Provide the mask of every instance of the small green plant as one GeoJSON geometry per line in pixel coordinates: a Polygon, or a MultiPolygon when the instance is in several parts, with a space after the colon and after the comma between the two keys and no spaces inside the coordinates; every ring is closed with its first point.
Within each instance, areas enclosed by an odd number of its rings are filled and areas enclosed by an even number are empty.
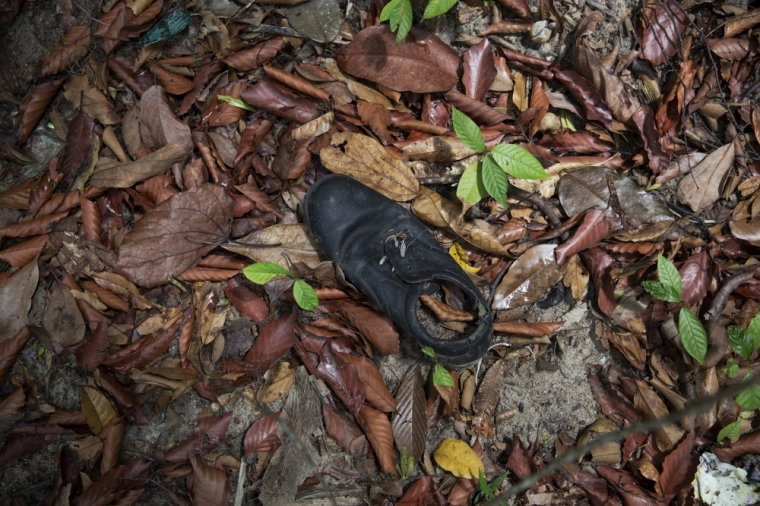
{"type": "MultiPolygon", "coordinates": [[[[662,255],[659,254],[657,264],[659,282],[649,281],[643,281],[642,286],[653,296],[662,301],[677,303],[681,301],[682,283],[681,277],[675,265],[662,255]]],[[[704,360],[708,342],[705,328],[694,313],[686,307],[680,307],[678,326],[682,344],[688,354],[701,364],[704,360]]]]}
{"type": "Polygon", "coordinates": [[[293,295],[295,300],[299,307],[306,310],[311,310],[318,306],[318,298],[313,288],[303,280],[295,277],[290,271],[276,263],[268,262],[259,262],[248,266],[243,269],[243,273],[248,279],[254,283],[262,285],[277,277],[283,276],[288,277],[294,280],[293,289],[293,295]]]}
{"type": "Polygon", "coordinates": [[[438,362],[433,349],[429,345],[422,348],[422,353],[436,360],[433,372],[433,382],[434,386],[449,387],[454,387],[454,381],[451,375],[445,367],[441,366],[438,362]]]}
{"type": "MultiPolygon", "coordinates": [[[[490,485],[488,484],[485,476],[483,470],[479,470],[478,492],[477,491],[473,501],[474,504],[485,501],[491,501],[495,499],[499,488],[510,473],[506,472],[492,481],[490,485]]],[[[501,505],[507,505],[512,504],[508,501],[502,501],[501,505]]]]}
{"type": "Polygon", "coordinates": [[[467,167],[461,177],[458,185],[457,196],[468,203],[475,204],[482,198],[489,195],[506,208],[508,183],[507,174],[519,179],[545,179],[549,177],[540,162],[527,150],[519,146],[511,144],[499,144],[489,151],[480,130],[473,120],[454,107],[452,113],[452,121],[456,135],[467,147],[481,154],[486,154],[481,162],[474,162],[467,167]]]}
{"type": "Polygon", "coordinates": [[[399,461],[396,466],[396,469],[400,476],[402,480],[407,479],[408,475],[413,469],[415,464],[415,460],[413,456],[409,455],[406,446],[401,448],[399,461]]]}
{"type": "MultiPolygon", "coordinates": [[[[411,28],[413,15],[413,9],[410,0],[392,0],[382,9],[379,22],[390,21],[391,31],[396,33],[396,43],[400,43],[409,32],[411,28]]],[[[428,19],[436,17],[443,14],[452,8],[457,2],[457,0],[429,0],[423,15],[423,19],[428,19]]]]}

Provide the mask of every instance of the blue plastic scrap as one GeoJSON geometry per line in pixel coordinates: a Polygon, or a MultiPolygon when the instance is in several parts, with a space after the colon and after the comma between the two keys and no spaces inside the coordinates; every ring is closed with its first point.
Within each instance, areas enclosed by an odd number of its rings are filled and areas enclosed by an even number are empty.
{"type": "Polygon", "coordinates": [[[143,45],[147,46],[170,38],[182,31],[191,22],[191,14],[185,7],[181,6],[167,14],[143,36],[142,41],[143,45]]]}

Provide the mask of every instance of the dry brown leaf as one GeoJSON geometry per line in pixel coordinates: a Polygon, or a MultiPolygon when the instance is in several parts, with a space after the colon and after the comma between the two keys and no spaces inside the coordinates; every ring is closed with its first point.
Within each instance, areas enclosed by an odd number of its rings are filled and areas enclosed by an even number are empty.
{"type": "Polygon", "coordinates": [[[72,104],[74,108],[78,108],[90,117],[95,119],[104,125],[113,125],[119,123],[121,119],[114,111],[113,105],[103,93],[97,88],[90,85],[86,75],[72,77],[64,86],[64,95],[72,104]]]}
{"type": "Polygon", "coordinates": [[[434,136],[407,144],[401,148],[404,154],[412,161],[440,162],[445,163],[460,160],[476,154],[476,152],[464,145],[462,141],[455,137],[441,136],[434,136]]]}
{"type": "Polygon", "coordinates": [[[435,314],[437,318],[443,322],[450,322],[454,321],[461,322],[473,321],[476,317],[469,312],[456,309],[426,294],[422,294],[419,299],[435,314]]]}
{"type": "Polygon", "coordinates": [[[69,289],[62,284],[57,284],[49,295],[49,303],[43,319],[43,325],[53,343],[61,347],[55,350],[59,352],[63,348],[77,344],[83,339],[85,332],[84,320],[69,289]]]}
{"type": "Polygon", "coordinates": [[[364,384],[366,393],[366,401],[385,413],[393,413],[396,409],[396,401],[390,393],[385,385],[385,381],[375,363],[365,357],[358,356],[346,353],[340,353],[340,355],[346,362],[355,366],[360,380],[364,384]]]}
{"type": "Polygon", "coordinates": [[[23,99],[18,109],[18,127],[17,129],[18,145],[22,145],[34,129],[40,119],[46,111],[49,105],[55,97],[60,87],[63,83],[65,79],[61,79],[41,84],[32,89],[23,99]]]}
{"type": "Polygon", "coordinates": [[[508,254],[504,248],[489,231],[481,227],[475,222],[466,222],[460,219],[461,211],[461,206],[457,203],[447,200],[437,193],[423,186],[421,190],[421,195],[412,201],[412,210],[417,217],[435,226],[447,229],[477,247],[492,254],[503,255],[508,254]]]}
{"type": "Polygon", "coordinates": [[[397,475],[396,467],[397,459],[393,447],[393,435],[391,425],[386,414],[365,405],[361,407],[357,417],[360,424],[374,450],[380,464],[381,471],[388,474],[397,475]]]}
{"type": "Polygon", "coordinates": [[[567,269],[567,265],[559,266],[554,258],[556,245],[546,244],[535,246],[526,251],[509,269],[501,282],[496,289],[492,306],[493,310],[503,310],[530,304],[543,298],[550,288],[560,281],[567,269]]]}
{"type": "Polygon", "coordinates": [[[401,451],[406,447],[407,454],[415,459],[415,463],[420,462],[426,445],[428,429],[427,423],[426,402],[422,376],[419,367],[415,365],[409,369],[402,379],[396,392],[397,409],[393,416],[392,429],[397,448],[401,451]]]}
{"type": "MultiPolygon", "coordinates": [[[[183,95],[194,88],[194,83],[186,77],[167,70],[154,62],[150,62],[149,68],[166,92],[173,95],[183,95]]],[[[149,93],[152,87],[142,95],[145,97],[145,93],[149,93]]]]}
{"type": "Polygon", "coordinates": [[[738,239],[744,240],[756,246],[760,246],[760,219],[753,219],[755,220],[741,221],[730,221],[729,224],[730,229],[733,236],[738,239]]]}
{"type": "Polygon", "coordinates": [[[149,287],[160,285],[194,265],[202,257],[227,239],[232,219],[232,199],[220,186],[205,184],[176,195],[148,211],[125,238],[119,252],[116,270],[138,285],[149,287]]]}
{"type": "Polygon", "coordinates": [[[750,41],[746,39],[730,38],[722,38],[720,39],[708,39],[707,43],[711,51],[722,59],[731,60],[739,60],[743,58],[749,53],[750,41]]]}
{"type": "Polygon", "coordinates": [[[110,402],[101,392],[91,387],[84,387],[82,394],[82,411],[93,433],[97,435],[107,426],[110,421],[117,417],[117,414],[110,402]]]}
{"type": "Polygon", "coordinates": [[[156,84],[144,92],[140,104],[140,119],[143,125],[147,128],[147,132],[143,132],[143,139],[151,148],[156,149],[175,143],[182,147],[188,155],[193,149],[193,142],[189,126],[176,118],[166,99],[164,89],[156,84]],[[145,133],[149,134],[148,137],[151,142],[145,139],[145,133]]]}
{"type": "Polygon", "coordinates": [[[132,162],[124,163],[111,159],[101,159],[89,181],[92,186],[100,188],[127,188],[139,182],[167,171],[176,163],[183,161],[187,155],[187,150],[175,142],[165,146],[152,153],[132,162]]]}
{"type": "Polygon", "coordinates": [[[732,37],[760,23],[760,9],[756,9],[751,11],[734,16],[728,19],[724,27],[724,37],[732,37]]]}
{"type": "Polygon", "coordinates": [[[60,43],[50,48],[42,64],[41,77],[57,74],[70,66],[82,57],[88,52],[88,46],[90,42],[90,30],[88,26],[72,26],[64,37],[60,43]]]}
{"type": "Polygon", "coordinates": [[[312,269],[316,268],[325,259],[321,256],[321,251],[316,245],[306,226],[302,224],[282,225],[277,224],[251,234],[233,242],[229,242],[222,245],[224,249],[243,255],[257,262],[275,262],[289,269],[291,263],[302,262],[312,269]]]}
{"type": "Polygon", "coordinates": [[[498,322],[493,324],[494,331],[499,332],[517,334],[535,337],[539,337],[553,334],[555,332],[561,328],[564,322],[504,322],[500,323],[498,322]]]}
{"type": "Polygon", "coordinates": [[[491,424],[493,415],[500,397],[503,385],[505,370],[505,362],[501,360],[491,366],[484,376],[473,403],[474,414],[473,421],[473,431],[483,435],[488,438],[494,438],[494,432],[491,424]]]}
{"type": "Polygon", "coordinates": [[[283,398],[286,396],[295,382],[295,370],[290,362],[283,361],[272,370],[271,375],[265,387],[259,390],[257,394],[257,399],[259,402],[268,403],[274,402],[283,398]]]}
{"type": "MultiPolygon", "coordinates": [[[[633,403],[645,416],[647,420],[654,420],[662,418],[668,415],[668,410],[666,406],[654,390],[645,383],[641,381],[635,381],[638,388],[633,398],[633,403]]],[[[673,448],[683,436],[684,431],[673,424],[669,424],[654,430],[655,440],[659,449],[664,452],[673,448]]]]}
{"type": "Polygon", "coordinates": [[[332,172],[350,176],[381,193],[387,197],[397,201],[409,201],[418,195],[420,187],[418,182],[410,168],[396,158],[392,157],[384,147],[375,140],[367,136],[350,132],[340,132],[333,135],[330,147],[323,148],[320,152],[321,161],[326,168],[332,172]]]}
{"type": "Polygon", "coordinates": [[[21,267],[26,265],[37,257],[40,253],[49,243],[49,237],[47,233],[18,243],[10,247],[0,251],[0,259],[14,267],[21,267]]]}
{"type": "Polygon", "coordinates": [[[590,277],[590,274],[583,264],[578,255],[574,255],[568,263],[568,267],[563,279],[563,284],[571,289],[571,292],[574,299],[580,301],[584,299],[590,277]]]}
{"type": "Polygon", "coordinates": [[[0,343],[13,337],[29,323],[28,313],[31,308],[31,298],[37,286],[39,275],[39,271],[36,258],[14,274],[10,278],[0,290],[0,343]]]}
{"type": "Polygon", "coordinates": [[[720,196],[721,183],[725,174],[733,166],[736,145],[732,142],[729,143],[717,149],[708,155],[692,169],[691,173],[683,177],[679,183],[677,193],[677,197],[680,202],[689,205],[694,212],[703,210],[713,204],[720,196]]]}

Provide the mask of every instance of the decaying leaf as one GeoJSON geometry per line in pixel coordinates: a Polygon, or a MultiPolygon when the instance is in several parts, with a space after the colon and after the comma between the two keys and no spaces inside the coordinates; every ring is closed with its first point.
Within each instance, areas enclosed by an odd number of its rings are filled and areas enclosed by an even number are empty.
{"type": "Polygon", "coordinates": [[[116,269],[131,281],[141,286],[152,287],[165,283],[170,278],[191,267],[204,255],[226,240],[231,222],[232,200],[220,186],[207,184],[176,195],[147,212],[126,237],[120,250],[116,269]]]}
{"type": "Polygon", "coordinates": [[[0,290],[0,343],[13,337],[29,323],[28,315],[32,302],[32,296],[37,286],[39,274],[36,258],[11,276],[11,277],[0,290]]]}
{"type": "Polygon", "coordinates": [[[291,263],[302,262],[310,268],[316,268],[324,259],[319,248],[305,225],[301,224],[291,225],[274,225],[248,235],[233,242],[229,242],[222,245],[224,249],[240,254],[259,262],[271,262],[279,264],[289,269],[291,263]]]}
{"type": "Polygon", "coordinates": [[[51,340],[62,348],[77,344],[83,339],[85,332],[85,322],[69,289],[62,284],[58,284],[50,293],[49,304],[44,316],[43,325],[51,340]]]}
{"type": "Polygon", "coordinates": [[[332,42],[338,35],[341,24],[341,12],[337,0],[310,0],[294,6],[281,8],[292,27],[302,34],[320,43],[332,42]]]}
{"type": "Polygon", "coordinates": [[[693,211],[700,211],[712,205],[720,196],[721,183],[726,172],[733,166],[736,145],[732,142],[717,149],[708,155],[692,169],[690,173],[682,178],[678,186],[677,197],[680,202],[689,205],[693,211]]]}
{"type": "Polygon", "coordinates": [[[321,161],[330,171],[351,176],[395,201],[409,201],[419,194],[419,184],[410,168],[397,159],[392,157],[382,145],[370,137],[364,135],[348,132],[341,132],[333,135],[331,142],[331,147],[325,147],[320,152],[321,161]]]}
{"type": "Polygon", "coordinates": [[[178,144],[173,143],[165,146],[152,153],[132,162],[123,163],[116,160],[101,158],[89,182],[93,186],[100,188],[127,188],[139,182],[167,171],[175,164],[184,160],[188,152],[178,144]]]}
{"type": "Polygon", "coordinates": [[[567,269],[567,265],[559,266],[555,259],[555,253],[556,245],[547,244],[535,246],[527,251],[513,263],[496,289],[492,306],[493,310],[503,310],[530,304],[543,298],[550,288],[559,282],[567,269]]]}
{"type": "Polygon", "coordinates": [[[400,453],[406,447],[407,454],[415,459],[415,463],[420,462],[426,445],[428,429],[427,423],[426,402],[422,376],[418,365],[414,366],[407,371],[396,392],[397,409],[393,416],[392,429],[395,442],[400,453]]]}

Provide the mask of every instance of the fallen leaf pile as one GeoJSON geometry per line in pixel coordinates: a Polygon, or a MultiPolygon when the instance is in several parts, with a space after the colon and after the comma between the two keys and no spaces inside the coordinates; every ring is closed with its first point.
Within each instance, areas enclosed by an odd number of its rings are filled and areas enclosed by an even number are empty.
{"type": "MultiPolygon", "coordinates": [[[[0,466],[12,467],[46,450],[59,472],[51,487],[26,494],[39,504],[137,505],[153,492],[174,504],[229,505],[236,494],[246,494],[245,504],[310,504],[327,491],[368,505],[482,505],[573,449],[643,421],[658,420],[757,372],[760,355],[760,130],[758,32],[760,11],[694,2],[648,2],[626,20],[637,43],[626,55],[598,40],[609,24],[591,2],[572,28],[560,2],[540,0],[536,14],[523,0],[501,0],[491,9],[476,1],[455,8],[459,37],[451,45],[416,24],[399,43],[387,23],[378,22],[384,1],[343,5],[334,0],[269,0],[246,5],[220,0],[174,6],[164,0],[107,1],[93,25],[77,24],[71,2],[56,1],[56,19],[65,33],[24,80],[29,91],[22,96],[0,79],[0,100],[17,105],[14,134],[0,134],[0,173],[8,182],[0,198],[0,466]],[[496,315],[494,345],[480,364],[450,372],[403,342],[390,320],[372,307],[322,254],[298,209],[311,184],[328,173],[346,174],[412,210],[483,291],[496,315]],[[591,319],[596,341],[617,358],[605,372],[592,367],[587,381],[601,414],[579,434],[559,433],[554,441],[528,443],[503,428],[520,410],[499,403],[514,364],[535,361],[550,372],[557,336],[572,319],[591,319]],[[488,149],[505,144],[523,147],[546,169],[547,179],[508,178],[508,208],[491,199],[457,199],[456,185],[467,167],[484,158],[453,132],[452,108],[474,120],[488,149]],[[54,406],[27,362],[76,368],[78,405],[54,406]],[[191,398],[205,406],[191,434],[167,441],[140,433],[159,424],[179,426],[177,410],[191,398]],[[279,264],[290,272],[254,286],[240,272],[254,261],[279,264]],[[549,41],[568,50],[567,58],[543,59],[540,51],[520,52],[506,37],[516,35],[541,48],[549,41]],[[558,321],[535,321],[525,307],[551,308],[564,301],[575,307],[558,321]],[[293,293],[304,281],[314,288],[320,303],[311,312],[297,308],[293,293]],[[59,150],[40,150],[43,137],[59,150]]],[[[519,498],[526,504],[690,504],[701,453],[709,452],[725,463],[760,450],[760,432],[752,432],[752,419],[760,403],[757,385],[700,413],[598,446],[529,487],[519,498]]],[[[421,308],[450,335],[468,328],[461,293],[445,288],[442,300],[425,295],[421,308]]],[[[10,0],[0,12],[0,26],[9,26],[25,6],[10,0]]]]}

